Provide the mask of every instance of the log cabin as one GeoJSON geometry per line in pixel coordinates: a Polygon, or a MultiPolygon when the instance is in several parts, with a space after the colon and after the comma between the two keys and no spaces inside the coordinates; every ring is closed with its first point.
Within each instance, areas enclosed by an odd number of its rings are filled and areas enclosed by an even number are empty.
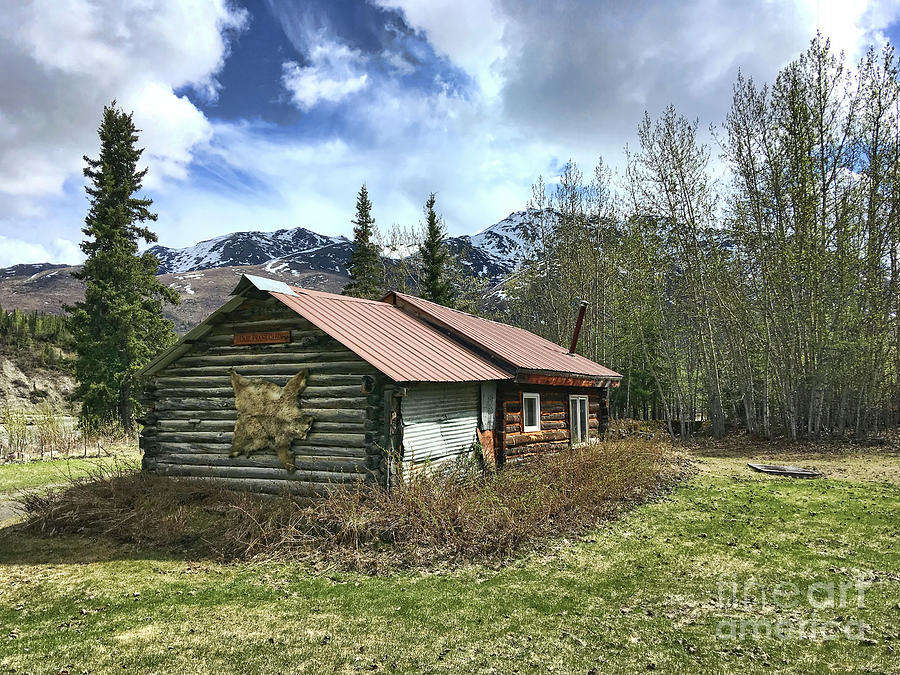
{"type": "Polygon", "coordinates": [[[412,474],[480,452],[485,461],[499,465],[537,453],[557,451],[600,437],[607,423],[609,389],[620,381],[620,374],[575,353],[577,330],[569,350],[521,329],[451,309],[405,294],[391,291],[379,302],[292,287],[280,281],[244,275],[232,293],[231,299],[142,370],[147,408],[140,440],[143,470],[162,475],[208,479],[230,488],[277,494],[285,491],[312,496],[334,485],[362,480],[385,486],[412,474]]]}

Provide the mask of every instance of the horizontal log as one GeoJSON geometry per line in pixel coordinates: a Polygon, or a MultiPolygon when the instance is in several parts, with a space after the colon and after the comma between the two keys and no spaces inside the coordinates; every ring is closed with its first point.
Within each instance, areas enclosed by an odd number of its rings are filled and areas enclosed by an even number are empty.
{"type": "Polygon", "coordinates": [[[505,434],[504,443],[506,447],[514,447],[527,444],[538,443],[568,439],[568,431],[542,431],[538,432],[531,432],[512,434],[505,434]]]}
{"type": "Polygon", "coordinates": [[[284,320],[307,323],[310,329],[316,329],[307,319],[299,315],[279,302],[269,302],[252,306],[246,303],[226,314],[219,317],[218,325],[229,322],[248,322],[268,320],[284,320]]]}
{"type": "Polygon", "coordinates": [[[154,409],[158,411],[177,410],[224,410],[235,411],[233,398],[184,397],[175,397],[161,396],[154,405],[154,409]]]}
{"type": "MultiPolygon", "coordinates": [[[[158,422],[156,427],[160,432],[171,431],[202,431],[206,432],[233,431],[236,420],[173,420],[163,419],[158,422]]],[[[355,423],[345,422],[327,422],[316,419],[313,424],[313,431],[320,432],[329,432],[363,434],[370,429],[364,420],[355,423]]]]}
{"type": "MultiPolygon", "coordinates": [[[[218,374],[198,376],[171,376],[167,373],[154,381],[158,390],[181,387],[231,387],[230,373],[224,369],[220,369],[218,374]]],[[[310,372],[307,382],[307,388],[315,388],[323,386],[340,386],[355,387],[358,393],[362,392],[362,382],[363,376],[358,374],[345,374],[314,372],[310,372]]],[[[283,386],[288,380],[297,375],[298,371],[273,374],[262,374],[263,378],[283,386]]],[[[237,371],[240,375],[248,377],[260,377],[251,366],[237,371]]]]}
{"type": "Polygon", "coordinates": [[[353,483],[364,479],[364,473],[350,473],[335,471],[321,471],[297,470],[290,472],[284,468],[225,466],[205,466],[164,463],[157,460],[157,472],[166,475],[179,476],[279,480],[290,482],[330,483],[339,484],[353,483]]]}
{"type": "MultiPolygon", "coordinates": [[[[542,397],[540,404],[541,413],[555,413],[566,412],[568,405],[566,401],[554,400],[544,400],[542,397]]],[[[506,401],[506,413],[521,413],[521,404],[518,398],[511,401],[506,401]]]]}
{"type": "Polygon", "coordinates": [[[554,414],[565,413],[567,409],[567,406],[560,402],[558,403],[552,403],[541,401],[541,412],[542,416],[545,414],[554,414]]]}
{"type": "MultiPolygon", "coordinates": [[[[365,447],[367,441],[364,434],[320,432],[314,429],[309,434],[306,439],[295,441],[292,447],[302,447],[306,445],[317,446],[330,446],[342,448],[349,447],[365,447]]],[[[233,431],[203,431],[181,430],[179,431],[160,431],[157,437],[160,442],[226,443],[230,445],[233,438],[233,431]]]]}
{"type": "Polygon", "coordinates": [[[215,346],[199,342],[195,346],[193,351],[189,355],[243,356],[256,355],[263,355],[277,353],[283,353],[287,355],[298,355],[318,352],[323,354],[323,359],[328,359],[328,354],[353,354],[352,350],[348,350],[346,346],[336,341],[325,343],[317,341],[312,345],[309,340],[303,339],[286,343],[247,345],[229,345],[215,346]]]}
{"type": "MultiPolygon", "coordinates": [[[[301,410],[314,418],[317,422],[329,422],[353,424],[364,423],[367,419],[365,407],[354,409],[332,409],[315,407],[303,405],[301,410]]],[[[317,400],[315,404],[320,405],[322,400],[317,400]]]]}
{"type": "Polygon", "coordinates": [[[161,419],[157,424],[157,429],[162,432],[169,431],[202,431],[206,432],[215,431],[233,431],[236,420],[204,420],[197,418],[185,420],[177,420],[161,419]]]}
{"type": "Polygon", "coordinates": [[[371,407],[368,402],[367,397],[362,397],[330,398],[326,397],[307,400],[304,395],[301,400],[302,409],[309,412],[309,414],[314,415],[316,410],[335,409],[348,413],[352,411],[363,411],[364,415],[370,416],[369,411],[371,407]]]}
{"type": "Polygon", "coordinates": [[[321,496],[338,487],[337,485],[321,483],[287,481],[283,480],[200,477],[187,477],[174,475],[170,472],[165,474],[155,469],[154,473],[171,476],[175,480],[206,486],[211,486],[222,489],[272,495],[279,495],[288,494],[297,497],[313,498],[321,496]]]}
{"type": "MultiPolygon", "coordinates": [[[[157,464],[193,465],[200,466],[222,466],[268,468],[284,470],[280,460],[276,455],[258,454],[253,454],[249,458],[242,455],[233,458],[223,454],[193,453],[186,454],[162,453],[155,457],[157,464]]],[[[366,458],[354,458],[295,455],[292,459],[297,470],[363,474],[367,471],[366,458]]]]}
{"type": "Polygon", "coordinates": [[[275,353],[258,353],[241,352],[234,354],[224,354],[211,351],[202,355],[190,354],[182,357],[173,362],[173,367],[183,368],[190,367],[206,367],[213,366],[238,367],[248,365],[269,365],[274,364],[299,369],[314,363],[328,364],[339,363],[366,365],[371,369],[366,362],[349,350],[337,351],[307,351],[275,353]]]}
{"type": "Polygon", "coordinates": [[[556,452],[566,450],[570,447],[568,441],[554,441],[556,442],[538,443],[509,448],[505,453],[508,458],[517,458],[550,452],[556,452]]]}
{"type": "Polygon", "coordinates": [[[226,320],[214,326],[211,332],[212,335],[217,335],[238,332],[268,332],[290,330],[295,328],[298,330],[309,330],[312,324],[296,315],[291,318],[286,317],[252,321],[236,321],[226,320]]]}
{"type": "Polygon", "coordinates": [[[171,367],[160,373],[160,376],[171,377],[220,376],[229,374],[229,369],[233,366],[241,373],[249,376],[294,375],[304,369],[308,369],[311,377],[321,377],[332,373],[336,375],[351,375],[359,379],[366,375],[375,376],[376,372],[373,368],[364,362],[342,361],[318,363],[282,363],[260,364],[246,358],[246,363],[226,363],[198,366],[191,366],[183,367],[177,362],[171,367]]]}
{"type": "MultiPolygon", "coordinates": [[[[177,397],[197,398],[212,397],[233,397],[234,392],[232,386],[223,386],[219,387],[211,386],[207,387],[173,386],[159,387],[158,392],[160,398],[166,397],[170,398],[177,397]]],[[[326,398],[345,398],[358,397],[361,392],[361,385],[359,386],[308,386],[303,392],[301,398],[305,400],[319,397],[326,398]]]]}
{"type": "Polygon", "coordinates": [[[510,424],[519,424],[521,421],[521,413],[507,413],[505,416],[505,423],[510,424]]]}
{"type": "MultiPolygon", "coordinates": [[[[163,396],[155,404],[154,408],[158,411],[176,410],[181,411],[201,411],[216,410],[235,411],[233,397],[195,397],[163,396]]],[[[355,397],[353,398],[317,398],[310,400],[301,400],[301,405],[304,410],[321,419],[326,419],[321,411],[334,409],[337,416],[346,414],[352,417],[358,415],[365,418],[370,407],[366,397],[355,397]]]]}
{"type": "MultiPolygon", "coordinates": [[[[551,430],[567,429],[568,427],[567,423],[563,421],[548,421],[541,419],[541,432],[551,430]]],[[[523,427],[519,424],[506,424],[505,429],[505,433],[520,433],[523,427]]],[[[531,433],[540,433],[538,432],[528,432],[531,433]]]]}
{"type": "Polygon", "coordinates": [[[157,414],[158,419],[177,420],[188,420],[192,419],[211,420],[228,420],[232,421],[236,420],[237,414],[236,410],[232,409],[230,410],[160,410],[157,414]]]}
{"type": "MultiPolygon", "coordinates": [[[[157,441],[152,444],[152,453],[158,456],[165,453],[184,454],[213,454],[227,457],[230,453],[232,448],[231,443],[198,442],[186,441],[173,442],[167,441],[157,441]]],[[[353,459],[364,460],[369,454],[365,446],[347,447],[301,445],[293,444],[291,450],[292,454],[302,456],[331,457],[337,459],[353,459]]],[[[274,450],[270,450],[252,454],[254,457],[268,454],[276,457],[274,450]]]]}
{"type": "Polygon", "coordinates": [[[541,424],[541,431],[552,430],[567,429],[568,427],[567,423],[562,421],[556,421],[544,420],[542,417],[541,424]]]}

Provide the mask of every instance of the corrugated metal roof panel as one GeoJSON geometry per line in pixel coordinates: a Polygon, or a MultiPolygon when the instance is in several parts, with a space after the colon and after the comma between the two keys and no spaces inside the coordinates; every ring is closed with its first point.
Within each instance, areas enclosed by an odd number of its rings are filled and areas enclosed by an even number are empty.
{"type": "Polygon", "coordinates": [[[292,287],[292,294],[269,291],[272,295],[392,379],[399,382],[454,382],[504,380],[511,379],[510,373],[484,359],[423,322],[416,319],[391,304],[292,287]]]}
{"type": "Polygon", "coordinates": [[[582,356],[569,354],[567,349],[523,329],[478,317],[412,296],[400,293],[393,293],[399,299],[398,306],[402,309],[405,303],[455,334],[515,367],[530,370],[559,372],[591,377],[618,378],[619,374],[582,356]]]}

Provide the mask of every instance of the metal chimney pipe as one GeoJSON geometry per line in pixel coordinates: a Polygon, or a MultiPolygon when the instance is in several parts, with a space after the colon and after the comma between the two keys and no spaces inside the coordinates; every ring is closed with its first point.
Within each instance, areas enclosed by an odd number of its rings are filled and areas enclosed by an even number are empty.
{"type": "Polygon", "coordinates": [[[589,303],[582,299],[580,306],[570,346],[569,352],[570,356],[575,354],[579,338],[586,309],[589,303]]]}

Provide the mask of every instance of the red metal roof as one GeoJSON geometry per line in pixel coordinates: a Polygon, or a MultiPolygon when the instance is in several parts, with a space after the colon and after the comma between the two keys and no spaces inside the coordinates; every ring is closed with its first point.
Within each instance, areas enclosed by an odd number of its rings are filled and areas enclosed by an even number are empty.
{"type": "Polygon", "coordinates": [[[276,298],[389,377],[398,382],[422,381],[441,382],[507,380],[512,378],[511,374],[476,354],[440,332],[388,303],[355,298],[294,287],[289,287],[289,294],[266,289],[276,298]]]}
{"type": "Polygon", "coordinates": [[[396,297],[397,306],[408,311],[410,306],[436,324],[448,330],[459,338],[482,349],[486,352],[517,368],[528,370],[559,372],[590,377],[621,378],[619,374],[582,356],[569,354],[567,349],[523,329],[478,317],[412,296],[400,293],[389,293],[384,300],[391,301],[392,297],[396,297]]]}

